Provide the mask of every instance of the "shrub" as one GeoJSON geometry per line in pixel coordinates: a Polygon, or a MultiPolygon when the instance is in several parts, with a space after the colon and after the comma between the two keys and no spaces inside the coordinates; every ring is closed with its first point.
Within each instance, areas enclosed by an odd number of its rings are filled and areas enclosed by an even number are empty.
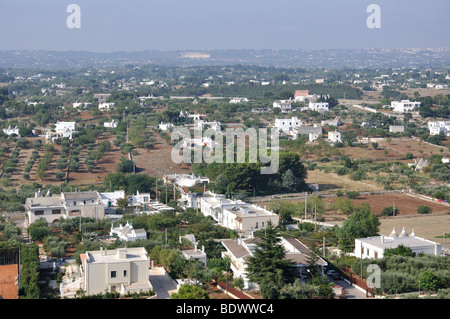
{"type": "Polygon", "coordinates": [[[420,214],[428,214],[432,213],[432,208],[426,205],[421,205],[417,208],[417,212],[420,214]]]}

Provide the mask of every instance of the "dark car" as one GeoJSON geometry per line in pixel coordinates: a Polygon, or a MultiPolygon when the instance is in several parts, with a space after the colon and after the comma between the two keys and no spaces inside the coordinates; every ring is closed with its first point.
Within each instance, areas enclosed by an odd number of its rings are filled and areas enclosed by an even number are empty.
{"type": "Polygon", "coordinates": [[[340,280],[343,278],[339,275],[341,274],[335,273],[330,277],[334,280],[340,280]]]}

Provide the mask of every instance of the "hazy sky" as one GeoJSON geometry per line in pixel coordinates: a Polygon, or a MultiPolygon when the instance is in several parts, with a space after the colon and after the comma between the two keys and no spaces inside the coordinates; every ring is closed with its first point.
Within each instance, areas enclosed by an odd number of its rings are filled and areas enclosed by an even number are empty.
{"type": "Polygon", "coordinates": [[[450,0],[308,0],[159,0],[0,0],[0,50],[28,49],[35,50],[82,50],[100,52],[154,50],[270,49],[400,48],[421,47],[450,47],[450,0]],[[74,3],[81,7],[81,28],[69,29],[65,23],[70,14],[66,12],[67,5],[74,3]],[[378,4],[381,10],[381,29],[371,29],[367,27],[366,21],[370,14],[366,10],[369,4],[378,4]]]}

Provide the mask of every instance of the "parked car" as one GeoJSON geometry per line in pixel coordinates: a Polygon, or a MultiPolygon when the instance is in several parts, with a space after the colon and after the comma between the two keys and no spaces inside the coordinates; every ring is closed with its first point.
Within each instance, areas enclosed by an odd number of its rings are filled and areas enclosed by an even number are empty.
{"type": "Polygon", "coordinates": [[[332,270],[328,270],[327,273],[328,276],[331,276],[336,273],[336,271],[331,269],[332,270]]]}
{"type": "Polygon", "coordinates": [[[331,276],[333,280],[340,280],[343,278],[337,273],[335,273],[331,276]]]}

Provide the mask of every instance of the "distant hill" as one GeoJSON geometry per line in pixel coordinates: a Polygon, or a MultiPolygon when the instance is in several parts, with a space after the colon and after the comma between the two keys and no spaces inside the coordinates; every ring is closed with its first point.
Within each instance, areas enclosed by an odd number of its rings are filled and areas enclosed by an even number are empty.
{"type": "Polygon", "coordinates": [[[160,65],[183,66],[210,65],[233,65],[238,64],[274,67],[313,68],[340,69],[345,68],[366,68],[370,69],[383,68],[416,67],[450,67],[450,49],[339,49],[335,50],[242,50],[150,51],[129,52],[121,51],[109,53],[100,53],[81,51],[0,51],[0,68],[46,69],[76,69],[88,67],[115,67],[129,64],[134,65],[139,65],[152,63],[160,65]]]}

